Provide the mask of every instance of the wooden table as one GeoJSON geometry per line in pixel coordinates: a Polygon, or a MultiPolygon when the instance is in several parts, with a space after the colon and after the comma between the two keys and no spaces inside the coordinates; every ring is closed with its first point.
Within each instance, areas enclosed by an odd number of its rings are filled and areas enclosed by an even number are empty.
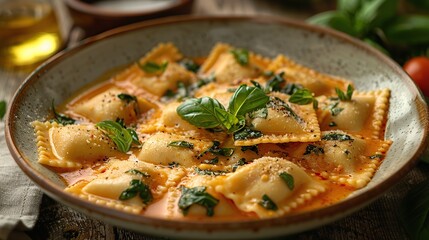
{"type": "MultiPolygon", "coordinates": [[[[421,163],[415,168],[399,183],[367,207],[345,218],[326,226],[292,236],[287,239],[332,239],[408,239],[398,217],[399,204],[410,188],[420,182],[429,178],[429,166],[421,163]]],[[[159,239],[109,225],[103,222],[89,218],[59,203],[44,195],[40,208],[40,215],[36,227],[26,233],[33,239],[134,239],[138,240],[149,239],[159,239]]],[[[275,15],[296,19],[303,19],[319,11],[332,7],[332,4],[320,4],[324,1],[316,1],[320,3],[312,8],[296,7],[292,8],[283,1],[241,0],[196,0],[192,14],[201,15],[252,15],[256,14],[275,15]]],[[[0,70],[2,86],[0,90],[0,99],[9,99],[11,94],[25,75],[19,74],[11,74],[0,70]]],[[[67,22],[67,14],[61,17],[66,20],[64,26],[70,26],[67,22]]]]}

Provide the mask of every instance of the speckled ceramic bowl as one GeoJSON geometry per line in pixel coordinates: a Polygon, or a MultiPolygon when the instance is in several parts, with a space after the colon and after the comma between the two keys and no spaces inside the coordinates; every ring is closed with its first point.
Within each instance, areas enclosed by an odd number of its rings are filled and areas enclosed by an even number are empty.
{"type": "Polygon", "coordinates": [[[290,234],[323,225],[345,216],[365,206],[382,194],[400,180],[414,165],[427,144],[428,126],[428,116],[427,107],[419,91],[410,79],[397,64],[382,54],[362,43],[340,33],[282,19],[264,18],[214,18],[176,17],[141,23],[121,28],[90,39],[77,47],[59,54],[35,71],[18,90],[10,106],[10,113],[7,119],[6,137],[11,153],[22,170],[49,196],[86,214],[109,222],[113,224],[138,231],[157,235],[188,238],[220,239],[233,238],[258,238],[290,234]],[[356,192],[343,201],[331,206],[316,210],[267,220],[253,220],[238,222],[185,222],[145,217],[125,213],[88,202],[63,192],[64,184],[52,171],[37,163],[36,147],[33,130],[29,123],[35,120],[43,120],[48,115],[53,97],[58,102],[64,101],[75,91],[110,69],[127,64],[135,60],[158,43],[170,41],[177,45],[186,56],[200,56],[207,55],[214,44],[220,41],[251,50],[268,57],[273,57],[280,53],[285,54],[303,64],[327,73],[353,80],[359,90],[390,88],[392,92],[386,135],[393,143],[384,161],[368,186],[356,192]]]}

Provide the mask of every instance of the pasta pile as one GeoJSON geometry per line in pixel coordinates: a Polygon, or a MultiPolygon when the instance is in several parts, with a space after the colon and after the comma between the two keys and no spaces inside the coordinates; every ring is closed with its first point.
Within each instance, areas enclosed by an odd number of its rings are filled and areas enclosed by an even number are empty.
{"type": "Polygon", "coordinates": [[[269,218],[323,207],[339,201],[354,191],[368,184],[391,145],[391,141],[383,139],[391,90],[356,91],[352,82],[318,72],[298,64],[283,55],[269,59],[248,51],[222,43],[216,44],[208,56],[203,58],[185,58],[172,43],[163,43],[155,47],[143,57],[106,81],[81,91],[76,97],[60,106],[45,122],[36,121],[32,123],[37,137],[39,163],[50,167],[62,177],[66,185],[65,191],[97,204],[136,214],[169,219],[202,219],[209,220],[269,218]]]}

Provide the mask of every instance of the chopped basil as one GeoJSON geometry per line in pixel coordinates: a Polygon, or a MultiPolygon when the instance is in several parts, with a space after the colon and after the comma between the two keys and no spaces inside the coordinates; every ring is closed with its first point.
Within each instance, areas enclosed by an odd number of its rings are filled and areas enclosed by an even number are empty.
{"type": "Polygon", "coordinates": [[[303,88],[304,89],[298,89],[293,93],[289,99],[289,102],[294,103],[300,105],[305,105],[311,103],[313,103],[313,108],[316,109],[318,108],[318,102],[314,97],[312,92],[307,89],[303,88]]]}
{"type": "Polygon", "coordinates": [[[259,202],[259,206],[260,205],[268,210],[272,210],[274,211],[278,209],[277,205],[267,196],[269,195],[264,194],[262,197],[261,201],[259,202]]]}
{"type": "Polygon", "coordinates": [[[207,151],[215,155],[225,156],[229,157],[230,156],[234,153],[234,148],[220,148],[220,142],[218,141],[213,141],[213,144],[207,151]]]}
{"type": "Polygon", "coordinates": [[[254,87],[250,87],[242,84],[234,93],[229,102],[228,111],[215,99],[209,97],[197,98],[192,98],[187,100],[179,106],[176,111],[183,119],[198,127],[205,128],[213,128],[222,127],[229,133],[233,133],[244,127],[245,123],[245,114],[259,109],[265,106],[269,99],[269,98],[261,89],[254,87]]]}
{"type": "Polygon", "coordinates": [[[267,107],[269,107],[275,110],[283,113],[293,118],[298,122],[300,123],[303,122],[303,121],[300,116],[296,114],[290,106],[290,105],[286,103],[282,100],[276,97],[272,98],[271,98],[270,102],[267,105],[267,107]]]}
{"type": "Polygon", "coordinates": [[[339,101],[337,101],[339,100],[335,101],[328,106],[328,108],[330,111],[332,116],[336,116],[341,112],[345,109],[344,108],[340,108],[338,107],[339,101]]]}
{"type": "Polygon", "coordinates": [[[321,147],[316,146],[311,144],[309,144],[308,146],[307,144],[306,150],[303,155],[305,155],[312,154],[312,153],[316,155],[324,154],[324,149],[321,147]]]}
{"type": "Polygon", "coordinates": [[[266,119],[268,115],[268,110],[265,106],[264,108],[262,108],[258,110],[251,112],[248,113],[248,115],[251,119],[260,118],[266,119]]]}
{"type": "Polygon", "coordinates": [[[345,93],[339,89],[337,88],[335,88],[336,94],[337,92],[338,98],[342,101],[351,101],[354,89],[351,85],[348,85],[346,93],[345,93]]]}
{"type": "Polygon", "coordinates": [[[135,169],[131,169],[125,172],[126,173],[132,174],[136,175],[139,175],[145,177],[150,177],[150,175],[148,173],[139,171],[140,170],[135,169]]]}
{"type": "Polygon", "coordinates": [[[202,186],[190,188],[184,187],[186,186],[181,186],[181,197],[179,198],[178,205],[179,207],[182,211],[184,215],[187,215],[189,209],[192,205],[196,204],[206,208],[206,212],[207,216],[213,216],[214,214],[214,208],[219,202],[219,200],[213,197],[213,196],[206,192],[206,187],[202,186]]]}
{"type": "Polygon", "coordinates": [[[353,140],[351,141],[355,140],[349,136],[349,135],[337,133],[329,133],[322,136],[322,140],[326,140],[339,141],[346,141],[353,140]]]}
{"type": "Polygon", "coordinates": [[[127,102],[128,103],[132,102],[133,101],[137,102],[137,97],[135,96],[124,93],[120,93],[122,94],[118,94],[117,97],[122,100],[127,102]]]}
{"type": "Polygon", "coordinates": [[[271,78],[270,78],[266,84],[265,88],[265,92],[271,92],[275,91],[278,92],[282,90],[281,85],[286,82],[284,78],[283,79],[284,72],[282,72],[280,73],[275,75],[271,78]]]}
{"type": "Polygon", "coordinates": [[[174,168],[179,167],[180,164],[173,161],[173,162],[168,163],[168,167],[170,168],[174,168]]]}
{"type": "Polygon", "coordinates": [[[143,65],[138,62],[137,63],[140,68],[144,71],[148,73],[164,72],[168,65],[168,61],[167,63],[166,61],[161,64],[158,64],[154,62],[149,61],[144,64],[143,65]]]}
{"type": "Polygon", "coordinates": [[[153,198],[150,190],[148,186],[140,180],[134,179],[130,181],[130,187],[125,190],[120,194],[119,199],[122,200],[127,200],[132,198],[138,195],[143,201],[146,204],[152,201],[153,198]]]}
{"type": "Polygon", "coordinates": [[[218,157],[214,157],[216,158],[204,160],[203,162],[209,164],[213,164],[213,165],[218,163],[219,161],[218,157]]]}
{"type": "Polygon", "coordinates": [[[237,161],[234,165],[233,163],[232,170],[232,172],[235,172],[239,166],[243,166],[243,165],[247,164],[246,159],[244,158],[242,158],[238,160],[238,163],[237,161]]]}
{"type": "Polygon", "coordinates": [[[60,124],[65,125],[70,125],[74,124],[76,120],[73,119],[57,112],[54,106],[54,101],[52,101],[52,105],[51,105],[53,113],[54,113],[54,117],[53,121],[54,121],[60,124]]]}
{"type": "Polygon", "coordinates": [[[246,127],[241,130],[237,132],[235,132],[233,136],[234,138],[234,140],[244,140],[258,138],[262,136],[263,136],[262,132],[257,130],[253,130],[249,128],[246,127]]]}
{"type": "Polygon", "coordinates": [[[194,145],[192,143],[185,141],[173,141],[168,144],[168,146],[176,147],[185,148],[193,149],[194,145]]]}
{"type": "Polygon", "coordinates": [[[384,155],[380,154],[375,154],[369,157],[371,159],[379,158],[380,159],[384,157],[384,155]]]}
{"type": "Polygon", "coordinates": [[[231,53],[239,64],[245,66],[243,65],[247,65],[249,62],[249,54],[247,50],[245,49],[234,49],[230,51],[231,53]]]}
{"type": "Polygon", "coordinates": [[[282,92],[289,95],[293,95],[297,90],[302,89],[303,89],[302,85],[293,83],[289,83],[280,91],[282,92]]]}
{"type": "Polygon", "coordinates": [[[249,150],[255,152],[257,155],[258,153],[258,145],[252,145],[250,146],[243,146],[241,147],[241,151],[245,152],[245,151],[249,150]]]}
{"type": "Polygon", "coordinates": [[[135,140],[132,135],[133,130],[124,128],[120,123],[113,121],[109,120],[105,120],[96,124],[96,128],[97,127],[101,130],[114,142],[118,149],[120,151],[125,153],[128,152],[132,144],[135,140]]]}
{"type": "Polygon", "coordinates": [[[200,66],[201,65],[196,64],[193,60],[185,58],[186,59],[184,59],[180,61],[180,65],[181,65],[189,71],[191,71],[195,73],[199,70],[200,66]]]}
{"type": "Polygon", "coordinates": [[[281,178],[286,184],[291,191],[294,189],[294,177],[290,174],[286,172],[283,172],[278,175],[281,177],[281,178]]]}
{"type": "Polygon", "coordinates": [[[195,173],[199,174],[197,175],[201,175],[218,176],[223,175],[227,173],[227,171],[220,171],[222,170],[217,171],[208,169],[204,169],[204,170],[197,167],[195,167],[195,173]]]}
{"type": "Polygon", "coordinates": [[[329,127],[334,127],[338,125],[336,123],[332,121],[332,122],[329,123],[329,127]]]}
{"type": "Polygon", "coordinates": [[[6,112],[6,101],[2,100],[1,102],[0,100],[0,120],[2,120],[6,112]]]}

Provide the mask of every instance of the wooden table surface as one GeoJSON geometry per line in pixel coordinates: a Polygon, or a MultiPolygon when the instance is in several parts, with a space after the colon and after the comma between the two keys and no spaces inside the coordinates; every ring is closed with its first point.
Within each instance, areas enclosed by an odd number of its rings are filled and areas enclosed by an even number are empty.
{"type": "MultiPolygon", "coordinates": [[[[287,239],[361,239],[408,239],[398,217],[398,208],[401,201],[411,187],[429,178],[429,165],[419,164],[400,182],[367,207],[349,216],[328,225],[292,236],[287,239]]],[[[127,239],[144,240],[157,238],[122,229],[88,217],[75,211],[70,208],[59,203],[44,195],[40,208],[40,215],[35,227],[26,233],[33,239],[127,239]]],[[[299,6],[292,7],[284,1],[240,0],[196,0],[192,13],[198,15],[275,15],[295,19],[303,19],[319,11],[332,7],[332,3],[325,4],[326,1],[314,1],[320,3],[310,8],[299,6]]],[[[13,74],[0,70],[2,86],[0,90],[0,99],[9,99],[13,92],[26,74],[13,74]]],[[[62,23],[64,28],[70,25],[67,21],[67,13],[61,17],[66,20],[62,23]]]]}

